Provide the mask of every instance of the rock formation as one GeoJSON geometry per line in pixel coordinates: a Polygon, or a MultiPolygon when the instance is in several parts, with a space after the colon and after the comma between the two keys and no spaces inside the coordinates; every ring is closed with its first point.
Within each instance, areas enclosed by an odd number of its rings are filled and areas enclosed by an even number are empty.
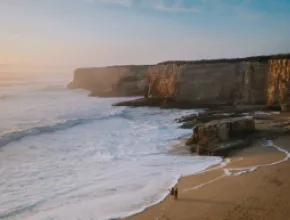
{"type": "Polygon", "coordinates": [[[273,104],[276,102],[283,102],[288,87],[290,74],[290,59],[281,57],[258,57],[229,60],[214,60],[189,62],[175,61],[163,63],[157,65],[149,68],[148,75],[148,84],[152,92],[152,96],[160,96],[165,98],[169,97],[173,98],[178,102],[211,103],[234,105],[243,104],[251,105],[262,104],[273,104]]]}
{"type": "Polygon", "coordinates": [[[74,74],[74,80],[67,86],[73,89],[78,88],[85,89],[91,92],[91,96],[100,96],[104,97],[109,96],[143,96],[146,83],[146,78],[147,74],[148,66],[144,65],[136,66],[117,66],[94,68],[81,68],[76,70],[74,74]]]}
{"type": "Polygon", "coordinates": [[[290,99],[289,101],[290,95],[289,97],[290,85],[290,59],[277,59],[275,60],[270,60],[269,63],[269,67],[268,88],[268,102],[269,104],[276,103],[280,103],[283,111],[289,111],[290,99]]]}
{"type": "MultiPolygon", "coordinates": [[[[190,108],[197,107],[235,105],[267,105],[280,104],[283,111],[288,111],[290,104],[290,55],[281,55],[265,56],[231,59],[188,61],[170,61],[150,66],[117,66],[98,68],[82,68],[75,71],[73,82],[69,86],[69,88],[82,88],[91,91],[91,95],[98,96],[144,96],[145,99],[136,101],[136,106],[160,106],[190,108]],[[152,98],[154,98],[154,101],[147,101],[152,98]]],[[[135,106],[134,101],[117,104],[135,106]]]]}
{"type": "Polygon", "coordinates": [[[236,141],[246,137],[255,131],[255,124],[253,118],[249,116],[245,117],[227,118],[219,120],[214,120],[207,123],[196,124],[193,130],[193,135],[187,140],[186,144],[190,146],[191,152],[196,152],[197,154],[201,154],[216,155],[218,151],[224,150],[224,143],[229,143],[229,141],[232,141],[232,145],[227,147],[232,149],[234,144],[241,143],[236,141]]]}

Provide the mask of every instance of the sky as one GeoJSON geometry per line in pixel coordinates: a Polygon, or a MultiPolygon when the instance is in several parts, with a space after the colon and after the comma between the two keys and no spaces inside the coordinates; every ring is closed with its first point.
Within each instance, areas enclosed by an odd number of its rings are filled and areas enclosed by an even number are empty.
{"type": "Polygon", "coordinates": [[[285,53],[290,52],[290,0],[0,0],[0,71],[12,69],[19,71],[26,69],[40,70],[45,69],[53,69],[66,70],[78,67],[99,66],[131,64],[152,64],[167,60],[188,60],[239,57],[267,54],[285,53]]]}

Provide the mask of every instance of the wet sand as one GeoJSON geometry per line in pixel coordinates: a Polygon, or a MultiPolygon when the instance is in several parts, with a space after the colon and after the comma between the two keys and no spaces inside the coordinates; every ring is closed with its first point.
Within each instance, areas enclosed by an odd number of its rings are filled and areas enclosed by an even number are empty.
{"type": "MultiPolygon", "coordinates": [[[[195,220],[193,219],[202,220],[257,220],[290,220],[290,164],[289,160],[282,162],[283,160],[288,159],[289,155],[270,146],[264,147],[261,140],[250,147],[242,151],[236,153],[230,158],[230,162],[224,167],[215,166],[204,172],[190,176],[181,178],[177,186],[179,189],[179,198],[176,202],[172,197],[168,197],[162,202],[149,208],[143,212],[126,219],[131,220],[195,220]],[[271,164],[277,162],[281,162],[277,164],[263,167],[257,167],[254,171],[252,166],[271,164]],[[248,169],[238,169],[248,167],[248,169]]],[[[290,152],[290,137],[282,136],[274,140],[274,144],[290,152]]]]}

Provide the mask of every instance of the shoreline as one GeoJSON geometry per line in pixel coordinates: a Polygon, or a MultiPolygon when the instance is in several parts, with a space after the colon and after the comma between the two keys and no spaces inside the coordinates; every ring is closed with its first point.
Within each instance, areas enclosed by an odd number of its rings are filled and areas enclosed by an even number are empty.
{"type": "MultiPolygon", "coordinates": [[[[226,159],[222,159],[221,162],[211,165],[210,165],[204,169],[191,174],[185,175],[183,175],[177,178],[168,188],[168,193],[165,194],[167,195],[163,195],[157,202],[155,202],[148,206],[143,207],[145,208],[140,208],[139,211],[132,211],[132,214],[129,213],[124,216],[126,217],[111,217],[107,220],[123,220],[131,218],[136,216],[137,215],[147,211],[151,209],[151,208],[164,202],[170,197],[169,192],[170,188],[175,187],[176,187],[183,178],[186,178],[192,176],[197,175],[204,172],[208,172],[206,171],[209,170],[216,168],[216,167],[219,168],[223,167],[223,164],[228,164],[227,160],[229,159],[227,157],[226,159]]],[[[173,154],[169,151],[168,153],[173,155],[171,156],[192,156],[192,154],[187,152],[187,154],[179,152],[177,154],[173,154]]],[[[222,157],[216,156],[214,157],[219,158],[221,158],[222,157]]],[[[178,151],[180,150],[179,148],[178,151]]]]}
{"type": "MultiPolygon", "coordinates": [[[[244,166],[240,167],[229,167],[238,162],[247,152],[257,149],[257,145],[263,145],[266,139],[276,138],[271,136],[263,134],[264,138],[259,135],[252,140],[254,141],[244,148],[233,150],[228,156],[224,157],[219,157],[223,159],[220,163],[211,166],[201,171],[188,175],[184,175],[179,178],[176,185],[179,189],[181,184],[182,187],[184,180],[185,182],[189,179],[193,178],[199,184],[187,188],[188,191],[194,190],[202,188],[219,180],[225,177],[234,176],[242,176],[249,173],[252,173],[266,166],[272,166],[276,164],[266,164],[262,161],[268,161],[267,158],[259,159],[259,157],[263,157],[269,150],[264,150],[270,148],[273,150],[270,150],[273,154],[278,154],[282,155],[286,154],[286,160],[284,161],[285,157],[282,161],[273,161],[276,163],[283,163],[289,159],[289,155],[288,151],[282,149],[274,145],[274,143],[271,145],[263,148],[259,147],[258,154],[254,151],[254,156],[258,158],[259,163],[248,164],[244,161],[245,162],[244,166]],[[203,175],[212,177],[205,181],[201,181],[203,175]],[[219,175],[215,174],[219,172],[219,175]]],[[[265,117],[256,117],[255,122],[257,129],[261,134],[265,132],[265,128],[269,131],[275,130],[275,126],[274,124],[279,125],[282,118],[287,119],[288,114],[271,114],[267,113],[265,117]],[[274,123],[269,125],[269,120],[274,123]]],[[[158,203],[156,203],[144,209],[144,211],[135,214],[124,218],[117,218],[120,219],[134,219],[138,220],[149,219],[153,219],[153,216],[148,217],[146,213],[150,213],[158,207],[165,205],[172,200],[169,195],[169,190],[166,197],[158,203]],[[147,218],[143,218],[144,214],[147,218]]],[[[188,147],[185,143],[185,139],[181,139],[179,144],[174,145],[170,151],[169,149],[169,154],[183,156],[195,155],[194,153],[190,153],[188,147]]],[[[282,136],[283,139],[283,133],[278,132],[279,129],[273,133],[282,136]]],[[[247,153],[246,157],[253,157],[252,153],[247,153]]],[[[266,155],[270,157],[273,157],[269,154],[266,155]]],[[[183,118],[178,121],[182,122],[183,118]]],[[[163,218],[166,219],[172,219],[170,218],[163,218]]],[[[172,218],[175,219],[181,219],[179,218],[172,218]]]]}
{"type": "MultiPolygon", "coordinates": [[[[221,219],[219,218],[215,218],[213,212],[211,215],[211,208],[202,210],[204,211],[196,210],[191,213],[190,208],[187,216],[180,216],[184,211],[180,204],[181,203],[186,203],[191,201],[199,206],[216,206],[215,203],[209,205],[204,201],[198,198],[205,193],[207,198],[212,196],[209,195],[216,186],[222,183],[231,187],[236,187],[230,183],[232,182],[237,183],[238,179],[249,179],[249,177],[253,178],[261,173],[267,173],[267,171],[277,167],[284,166],[290,167],[289,158],[289,151],[290,147],[280,146],[282,144],[286,144],[290,142],[290,138],[284,137],[280,137],[273,141],[273,144],[285,150],[285,152],[281,152],[276,148],[272,146],[261,147],[262,142],[258,141],[251,146],[235,153],[229,157],[230,161],[227,163],[226,159],[222,162],[216,165],[211,166],[203,171],[198,172],[188,176],[182,176],[178,181],[176,185],[180,191],[180,196],[178,201],[174,201],[168,194],[162,201],[147,208],[143,211],[122,219],[134,220],[157,219],[211,219],[221,219]],[[256,166],[258,167],[252,170],[246,169],[238,170],[242,165],[242,168],[256,166]],[[225,169],[233,169],[231,175],[225,175],[225,169]],[[266,167],[262,164],[267,164],[270,163],[274,163],[266,167]],[[234,178],[232,179],[224,180],[227,178],[234,178]],[[286,154],[286,159],[284,162],[285,156],[286,154]]],[[[228,207],[223,209],[224,213],[223,214],[228,212],[230,207],[228,207]]],[[[219,195],[218,199],[224,200],[223,196],[219,195]]],[[[232,218],[222,218],[225,219],[235,219],[234,217],[232,218]]],[[[228,188],[226,190],[232,191],[232,189],[228,188]]],[[[247,196],[247,191],[243,193],[247,196]]],[[[235,206],[235,202],[231,205],[235,206]]],[[[238,198],[236,201],[239,202],[238,198]]]]}

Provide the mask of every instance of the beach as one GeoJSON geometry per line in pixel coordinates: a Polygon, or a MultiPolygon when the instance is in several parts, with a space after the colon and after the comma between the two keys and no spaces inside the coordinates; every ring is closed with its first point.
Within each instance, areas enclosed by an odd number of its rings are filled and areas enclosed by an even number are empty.
{"type": "Polygon", "coordinates": [[[272,145],[262,140],[255,142],[252,146],[229,157],[223,164],[209,168],[208,170],[194,175],[181,178],[177,185],[179,192],[179,196],[178,200],[168,197],[162,202],[148,209],[141,213],[126,219],[131,220],[145,220],[153,219],[171,220],[175,219],[182,220],[190,220],[194,219],[203,220],[213,220],[217,219],[228,220],[234,220],[238,219],[249,220],[255,219],[272,220],[290,219],[290,211],[289,207],[290,199],[289,195],[290,191],[290,177],[289,175],[290,163],[288,159],[289,155],[287,152],[290,148],[289,142],[290,137],[284,136],[276,138],[272,144],[280,148],[265,145],[272,145]]]}

